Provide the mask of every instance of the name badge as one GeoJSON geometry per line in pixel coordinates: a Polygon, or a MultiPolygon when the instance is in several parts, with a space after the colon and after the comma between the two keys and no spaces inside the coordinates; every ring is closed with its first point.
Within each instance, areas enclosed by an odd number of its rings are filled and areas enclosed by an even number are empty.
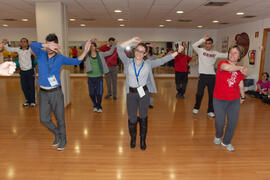
{"type": "Polygon", "coordinates": [[[141,86],[137,88],[138,93],[141,99],[144,95],[145,97],[145,92],[142,86],[141,86]]]}
{"type": "Polygon", "coordinates": [[[48,77],[48,80],[52,88],[53,87],[54,87],[58,85],[57,79],[56,79],[55,75],[51,75],[53,76],[48,77]]]}

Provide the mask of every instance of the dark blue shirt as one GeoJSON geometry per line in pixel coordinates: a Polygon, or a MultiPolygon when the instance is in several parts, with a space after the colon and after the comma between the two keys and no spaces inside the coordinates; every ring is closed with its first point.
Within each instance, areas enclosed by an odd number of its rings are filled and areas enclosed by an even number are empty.
{"type": "Polygon", "coordinates": [[[61,66],[64,65],[77,65],[81,63],[82,61],[75,58],[72,58],[66,57],[60,54],[56,54],[54,57],[50,58],[48,56],[47,52],[41,49],[42,48],[42,43],[36,42],[32,42],[30,45],[31,48],[37,57],[38,61],[38,84],[45,87],[51,87],[51,86],[48,80],[49,77],[54,75],[56,78],[59,86],[61,85],[60,76],[61,66]]]}

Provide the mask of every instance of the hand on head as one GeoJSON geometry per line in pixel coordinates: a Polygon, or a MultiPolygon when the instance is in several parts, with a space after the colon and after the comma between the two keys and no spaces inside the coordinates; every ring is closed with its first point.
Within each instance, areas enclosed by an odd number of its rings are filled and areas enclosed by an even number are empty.
{"type": "Polygon", "coordinates": [[[181,45],[180,44],[177,50],[179,54],[180,53],[184,51],[184,47],[181,45]]]}
{"type": "Polygon", "coordinates": [[[46,47],[55,52],[56,52],[60,49],[61,49],[60,45],[54,42],[47,42],[46,45],[46,47]]]}
{"type": "Polygon", "coordinates": [[[14,62],[8,61],[6,62],[5,62],[1,64],[0,65],[0,75],[6,76],[10,76],[11,75],[15,72],[16,68],[16,64],[14,62]]]}
{"type": "Polygon", "coordinates": [[[140,43],[142,41],[141,38],[137,37],[133,37],[132,40],[133,42],[140,43]]]}
{"type": "Polygon", "coordinates": [[[211,36],[209,34],[205,34],[203,38],[206,40],[210,38],[211,36]]]}

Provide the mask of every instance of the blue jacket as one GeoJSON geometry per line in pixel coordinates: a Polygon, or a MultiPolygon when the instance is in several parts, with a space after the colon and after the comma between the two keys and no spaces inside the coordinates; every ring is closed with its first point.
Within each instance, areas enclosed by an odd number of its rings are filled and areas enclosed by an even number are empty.
{"type": "Polygon", "coordinates": [[[56,54],[53,58],[48,58],[48,55],[46,51],[42,49],[42,43],[37,42],[33,42],[29,45],[37,57],[38,61],[38,84],[45,87],[51,87],[50,82],[49,84],[48,78],[53,75],[56,77],[59,86],[61,85],[60,74],[62,65],[77,65],[83,62],[75,58],[72,58],[66,57],[60,54],[56,54]]]}

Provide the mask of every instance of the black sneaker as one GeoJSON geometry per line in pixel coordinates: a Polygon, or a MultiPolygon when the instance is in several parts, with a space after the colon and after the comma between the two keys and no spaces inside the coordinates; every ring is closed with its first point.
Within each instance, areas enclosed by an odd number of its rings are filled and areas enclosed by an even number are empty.
{"type": "Polygon", "coordinates": [[[107,95],[103,98],[108,99],[112,96],[111,95],[107,95]]]}
{"type": "Polygon", "coordinates": [[[117,97],[113,97],[113,100],[117,100],[117,97]]]}

